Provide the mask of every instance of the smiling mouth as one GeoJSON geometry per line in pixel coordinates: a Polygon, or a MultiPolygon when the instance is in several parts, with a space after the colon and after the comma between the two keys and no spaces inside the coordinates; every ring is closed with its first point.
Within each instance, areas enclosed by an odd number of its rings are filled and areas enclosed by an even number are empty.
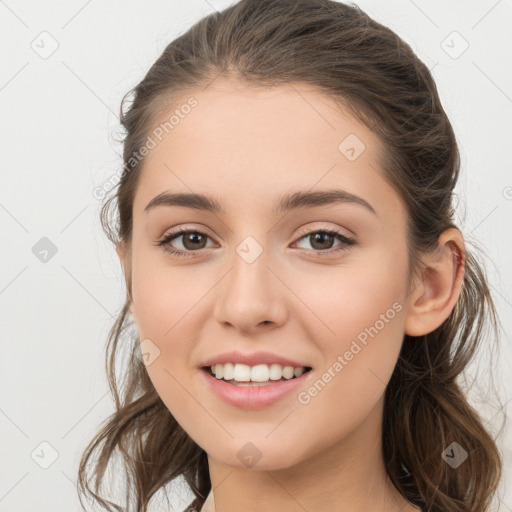
{"type": "MultiPolygon", "coordinates": [[[[281,382],[293,380],[298,378],[300,376],[295,376],[295,375],[288,379],[284,377],[279,378],[281,379],[273,380],[269,379],[269,380],[261,382],[251,381],[237,381],[234,379],[227,380],[223,378],[217,378],[215,374],[211,371],[211,366],[209,366],[200,368],[213,378],[223,382],[237,386],[265,386],[270,385],[281,382]]],[[[302,375],[306,374],[313,369],[310,367],[305,367],[302,375]]]]}

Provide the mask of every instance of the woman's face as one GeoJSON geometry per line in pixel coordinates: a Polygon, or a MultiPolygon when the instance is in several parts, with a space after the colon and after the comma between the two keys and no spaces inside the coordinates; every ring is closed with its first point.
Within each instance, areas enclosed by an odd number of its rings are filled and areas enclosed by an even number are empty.
{"type": "Polygon", "coordinates": [[[188,434],[213,458],[231,466],[277,469],[295,465],[323,451],[363,437],[375,439],[381,427],[383,394],[400,352],[407,313],[407,279],[406,210],[396,191],[383,179],[379,166],[382,147],[374,134],[325,96],[306,86],[282,86],[271,89],[250,87],[227,79],[217,79],[208,88],[183,99],[158,117],[134,200],[131,256],[133,296],[132,312],[137,324],[149,376],[166,406],[188,434]],[[268,352],[270,359],[256,357],[254,366],[283,358],[312,369],[295,382],[274,382],[271,388],[290,387],[271,401],[264,387],[236,386],[207,375],[203,367],[208,360],[233,350],[243,355],[268,352]],[[160,194],[204,195],[220,208],[218,212],[207,209],[204,201],[195,201],[196,208],[163,201],[147,209],[149,203],[160,194]],[[361,199],[325,201],[319,193],[337,190],[361,199]],[[240,394],[243,403],[224,399],[214,389],[240,394]],[[156,244],[170,234],[178,235],[164,246],[156,244]],[[180,252],[185,258],[165,251],[166,247],[180,252]],[[250,400],[257,393],[268,398],[250,400]],[[325,230],[338,232],[340,236],[325,234],[325,230]],[[292,201],[303,193],[307,199],[292,201]]]}

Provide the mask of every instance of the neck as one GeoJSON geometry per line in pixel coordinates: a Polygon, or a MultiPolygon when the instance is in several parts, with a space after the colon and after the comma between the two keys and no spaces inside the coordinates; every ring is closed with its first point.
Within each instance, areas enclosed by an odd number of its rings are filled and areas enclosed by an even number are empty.
{"type": "Polygon", "coordinates": [[[226,465],[212,457],[208,458],[216,512],[273,512],[277,510],[285,512],[319,512],[327,510],[342,510],[348,512],[387,511],[411,512],[419,510],[407,502],[398,492],[392,484],[386,474],[382,452],[381,434],[383,401],[381,400],[363,423],[338,442],[293,466],[274,470],[242,469],[226,465]]]}

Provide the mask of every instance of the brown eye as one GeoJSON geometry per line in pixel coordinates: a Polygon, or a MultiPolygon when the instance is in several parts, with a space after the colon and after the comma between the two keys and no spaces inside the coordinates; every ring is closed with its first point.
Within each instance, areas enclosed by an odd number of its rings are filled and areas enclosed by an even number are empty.
{"type": "Polygon", "coordinates": [[[308,235],[312,246],[314,249],[323,250],[330,249],[332,246],[332,244],[335,240],[334,236],[328,233],[322,232],[316,232],[316,233],[308,235]]]}
{"type": "Polygon", "coordinates": [[[190,231],[180,235],[178,235],[182,237],[182,242],[186,250],[196,250],[204,248],[206,243],[207,237],[203,234],[198,232],[194,232],[190,231]]]}
{"type": "Polygon", "coordinates": [[[166,253],[179,257],[192,257],[194,252],[198,252],[206,247],[206,243],[210,237],[206,234],[197,230],[185,230],[181,228],[179,230],[168,234],[161,240],[156,243],[156,245],[161,246],[166,253]],[[174,247],[173,243],[178,245],[178,248],[174,247]],[[180,242],[182,247],[179,247],[180,242]]]}
{"type": "Polygon", "coordinates": [[[330,255],[339,251],[346,250],[356,243],[354,240],[336,231],[323,229],[323,230],[310,231],[305,233],[301,232],[302,236],[299,240],[306,240],[313,249],[307,249],[309,252],[314,253],[319,256],[330,255]],[[340,243],[333,247],[334,240],[338,240],[340,243]]]}

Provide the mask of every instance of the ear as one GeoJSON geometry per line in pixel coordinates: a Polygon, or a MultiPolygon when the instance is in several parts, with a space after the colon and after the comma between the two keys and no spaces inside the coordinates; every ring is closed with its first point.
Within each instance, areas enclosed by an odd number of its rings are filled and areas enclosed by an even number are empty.
{"type": "MultiPolygon", "coordinates": [[[[127,287],[131,286],[130,285],[130,280],[128,274],[131,270],[130,269],[129,261],[126,259],[130,256],[125,252],[125,247],[122,241],[116,242],[116,252],[119,258],[123,271],[124,276],[127,287]]],[[[131,299],[130,309],[130,313],[133,318],[135,318],[134,311],[133,301],[131,299]]]]}
{"type": "Polygon", "coordinates": [[[124,248],[122,242],[118,241],[116,245],[116,252],[119,258],[120,262],[124,269],[124,248]]]}
{"type": "Polygon", "coordinates": [[[407,314],[405,324],[405,334],[412,336],[419,336],[427,334],[433,331],[443,323],[450,315],[460,295],[464,279],[465,269],[465,245],[463,237],[460,231],[454,228],[449,228],[442,233],[439,239],[437,248],[434,252],[423,256],[422,260],[425,264],[425,268],[422,273],[407,301],[407,314]]]}

